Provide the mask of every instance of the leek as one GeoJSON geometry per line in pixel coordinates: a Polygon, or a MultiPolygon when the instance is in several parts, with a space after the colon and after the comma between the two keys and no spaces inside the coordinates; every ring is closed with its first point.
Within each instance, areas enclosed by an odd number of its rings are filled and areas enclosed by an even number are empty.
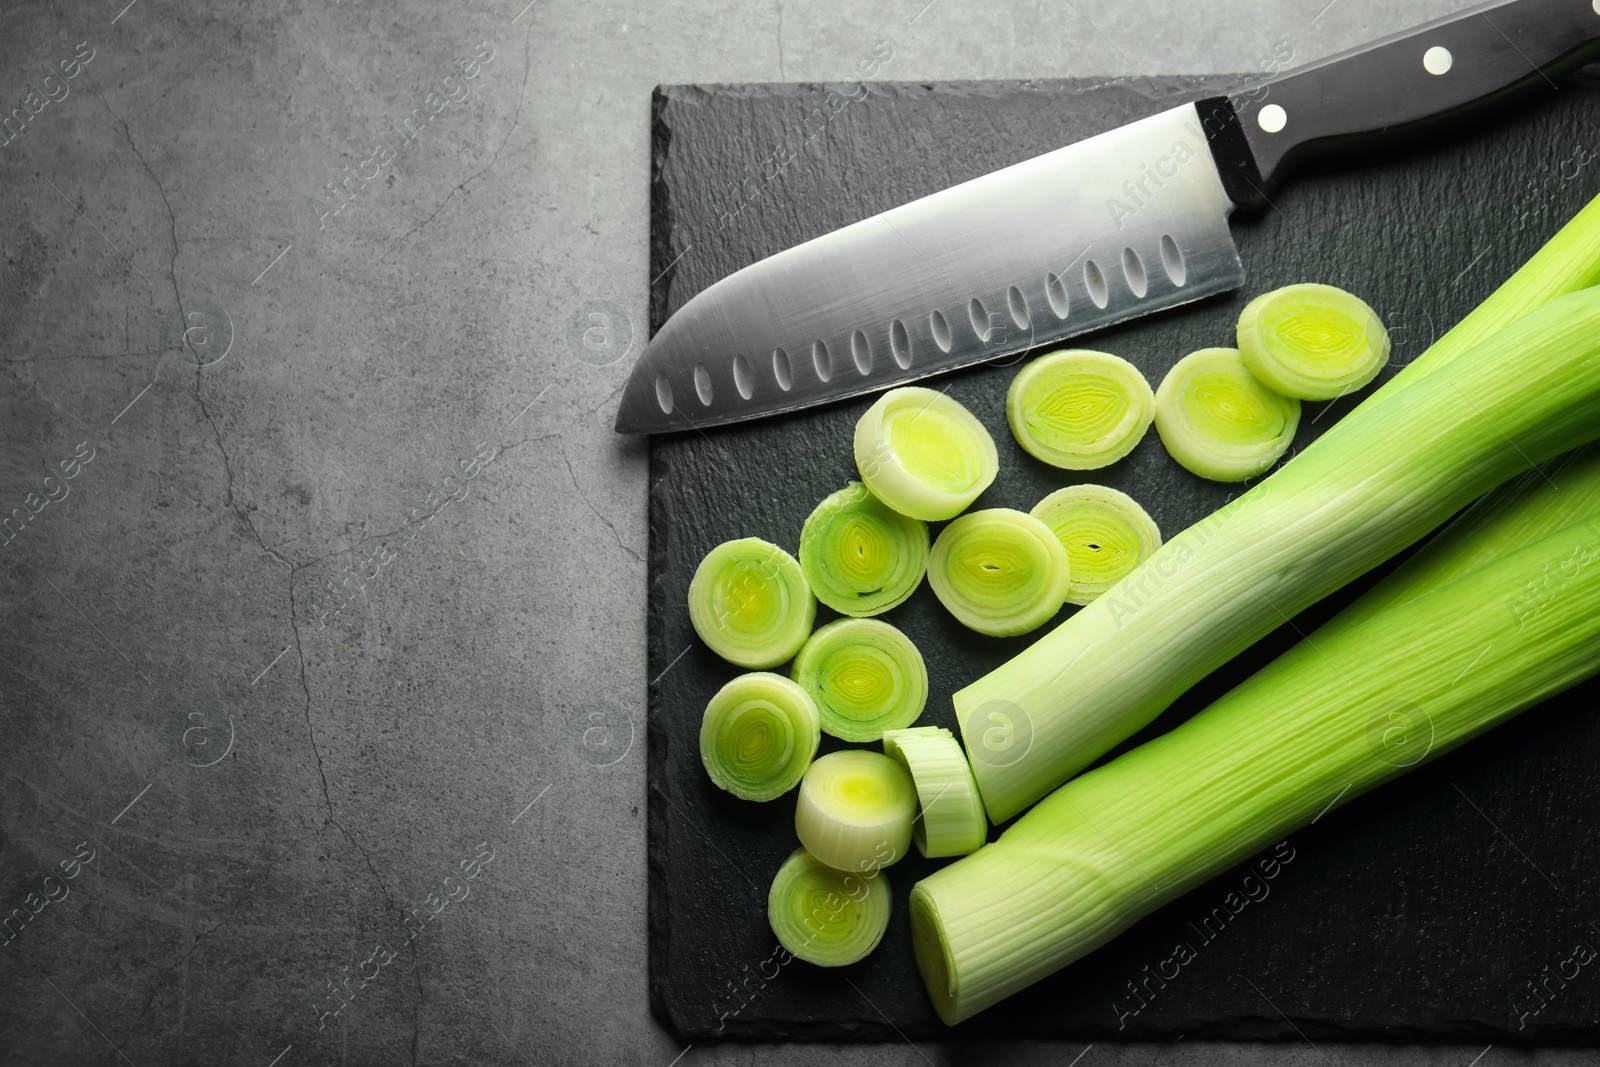
{"type": "Polygon", "coordinates": [[[880,942],[890,919],[891,899],[887,876],[877,871],[865,874],[842,871],[825,865],[801,848],[792,853],[780,868],[768,892],[768,920],[782,947],[794,956],[819,966],[845,966],[866,957],[880,942]]]}
{"type": "Polygon", "coordinates": [[[917,963],[941,1017],[952,1025],[1084,955],[1143,916],[1331,809],[1600,670],[1600,524],[1599,511],[1446,581],[1434,568],[1455,571],[1458,556],[1424,547],[1407,573],[1395,572],[1389,610],[1374,614],[1353,606],[1180,727],[1063,786],[1032,809],[994,843],[917,883],[910,896],[917,963]],[[1536,614],[1509,611],[1506,592],[1541,580],[1555,568],[1563,579],[1536,614]],[[1390,743],[1397,730],[1418,743],[1405,750],[1390,743]]]}
{"type": "Polygon", "coordinates": [[[688,599],[692,625],[705,644],[727,661],[748,668],[770,668],[791,659],[811,633],[816,605],[799,563],[782,548],[760,539],[751,537],[726,542],[713,548],[702,560],[691,581],[688,599]]]}
{"type": "Polygon", "coordinates": [[[1186,355],[1167,373],[1155,395],[1155,423],[1161,440],[1174,459],[1197,476],[1217,481],[1234,482],[1257,476],[1272,467],[1291,444],[1299,422],[1300,402],[1268,388],[1249,371],[1236,348],[1207,348],[1186,355]]]}
{"type": "Polygon", "coordinates": [[[925,575],[930,539],[925,522],[900,514],[879,501],[862,483],[853,482],[824,499],[804,522],[799,547],[799,562],[814,595],[824,604],[845,615],[859,617],[875,615],[897,606],[910,596],[925,575]]]}
{"type": "Polygon", "coordinates": [[[1024,367],[1014,378],[1007,393],[1006,415],[1014,437],[1024,450],[1044,462],[1063,469],[1088,470],[1106,466],[1128,455],[1145,435],[1154,416],[1154,394],[1142,373],[1130,362],[1108,353],[1086,350],[1063,350],[1039,357],[1024,367]]]}
{"type": "Polygon", "coordinates": [[[1479,494],[1543,459],[1592,439],[1600,430],[1592,414],[1600,400],[1600,288],[1555,298],[1389,400],[1376,393],[1268,480],[1168,542],[1132,574],[1010,662],[954,695],[953,702],[988,812],[997,823],[1015,814],[1145,724],[1199,678],[1319,598],[1404,548],[1479,494]],[[985,738],[1027,738],[994,753],[985,738]]]}
{"type": "Polygon", "coordinates": [[[795,658],[791,677],[815,699],[822,731],[848,742],[878,741],[885,731],[907,727],[921,715],[928,695],[928,677],[923,657],[909,638],[893,626],[875,619],[841,619],[818,628],[795,658]]]}
{"type": "Polygon", "coordinates": [[[1029,513],[1047,524],[1067,551],[1071,584],[1065,601],[1079,605],[1090,603],[1150,556],[1162,544],[1159,529],[1147,512],[1127,494],[1104,486],[1085,484],[1057,489],[1038,502],[1029,513]]]}
{"type": "Polygon", "coordinates": [[[987,823],[975,780],[958,741],[950,731],[936,725],[887,731],[883,735],[884,753],[901,762],[912,776],[920,807],[913,824],[913,842],[925,857],[934,858],[967,855],[986,843],[987,823]]]}
{"type": "Polygon", "coordinates": [[[1071,583],[1067,552],[1048,526],[1033,516],[1005,507],[969,513],[949,523],[935,541],[929,561],[928,581],[940,601],[965,627],[990,636],[1013,636],[1031,631],[1053,617],[1064,602],[1071,583]]]}
{"type": "Polygon", "coordinates": [[[795,820],[797,836],[808,852],[827,865],[841,870],[869,872],[894,864],[908,852],[918,800],[912,778],[901,764],[881,753],[851,748],[817,758],[805,773],[798,796],[795,820]]]}
{"type": "Polygon", "coordinates": [[[771,673],[757,672],[738,676],[722,687],[706,706],[700,733],[700,750],[703,763],[714,784],[742,799],[765,802],[783,795],[801,781],[820,743],[819,715],[810,694],[790,680],[771,673]]]}
{"type": "Polygon", "coordinates": [[[1389,358],[1390,340],[1383,324],[1371,307],[1354,295],[1333,286],[1305,283],[1287,286],[1256,297],[1246,305],[1237,323],[1237,343],[1241,358],[1250,372],[1270,389],[1285,396],[1306,400],[1331,400],[1365,386],[1377,375],[1389,358]]]}
{"type": "Polygon", "coordinates": [[[878,499],[902,514],[927,521],[948,520],[963,511],[996,477],[999,459],[993,439],[983,425],[962,405],[941,392],[921,387],[900,387],[884,393],[857,422],[853,443],[855,460],[863,481],[878,499]]]}

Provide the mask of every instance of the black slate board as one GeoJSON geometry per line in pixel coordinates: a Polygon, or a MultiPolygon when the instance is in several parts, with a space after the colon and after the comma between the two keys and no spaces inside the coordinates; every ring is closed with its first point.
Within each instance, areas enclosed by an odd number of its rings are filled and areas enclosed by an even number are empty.
{"type": "MultiPolygon", "coordinates": [[[[1600,809],[1598,685],[1586,685],[1292,835],[1267,895],[1222,922],[1203,922],[1244,880],[1242,867],[1178,900],[1103,949],[952,1032],[937,1022],[913,966],[904,901],[912,883],[935,866],[917,855],[888,870],[897,908],[884,942],[868,960],[839,972],[777,962],[764,907],[770,876],[794,846],[791,797],[762,806],[735,801],[711,787],[698,760],[697,729],[704,702],[736,672],[695,640],[685,609],[686,586],[701,555],[723,539],[756,534],[795,551],[802,521],[816,501],[854,476],[849,432],[870,397],[752,424],[653,439],[650,452],[649,743],[650,983],[654,1013],[683,1039],[917,1040],[946,1035],[1089,1039],[1166,1037],[1442,1039],[1600,1044],[1600,961],[1572,973],[1577,942],[1600,948],[1600,809]],[[1172,954],[1181,941],[1195,954],[1174,979],[1143,984],[1172,954]],[[1529,984],[1551,989],[1537,1014],[1529,984]]],[[[905,201],[1199,95],[1205,85],[1168,77],[1157,82],[1059,82],[873,85],[863,99],[856,86],[673,87],[655,93],[652,187],[652,328],[715,279],[792,244],[905,201]],[[781,170],[768,160],[781,145],[798,157],[781,170]]],[[[1099,333],[1086,343],[1133,359],[1154,383],[1187,350],[1230,342],[1233,321],[1248,296],[1291,281],[1320,280],[1363,294],[1395,331],[1395,370],[1484,297],[1599,188],[1600,85],[1587,78],[1548,97],[1525,116],[1394,162],[1300,175],[1262,216],[1234,221],[1249,279],[1247,290],[1099,333]]],[[[929,662],[932,694],[924,721],[955,728],[948,695],[1025,647],[1028,639],[982,639],[953,623],[925,586],[887,617],[914,638],[929,662]]],[[[1170,534],[1206,516],[1239,489],[1194,479],[1168,458],[1152,431],[1132,456],[1092,478],[1132,493],[1170,534]]],[[[1027,506],[1068,479],[1022,454],[1004,427],[1003,394],[1015,369],[989,366],[949,376],[950,393],[987,423],[1001,449],[1001,475],[975,506],[1027,506]]],[[[1134,742],[1178,723],[1294,641],[1287,626],[1199,686],[1134,742]]],[[[1296,443],[1301,448],[1361,398],[1307,406],[1296,443]]],[[[1296,621],[1306,631],[1357,591],[1353,587],[1296,621]]]]}

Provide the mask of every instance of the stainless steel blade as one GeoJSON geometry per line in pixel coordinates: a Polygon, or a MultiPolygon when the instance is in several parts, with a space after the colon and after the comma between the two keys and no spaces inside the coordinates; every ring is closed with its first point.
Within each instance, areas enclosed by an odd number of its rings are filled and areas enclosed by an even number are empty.
{"type": "Polygon", "coordinates": [[[1057,340],[1240,286],[1244,273],[1226,221],[1230,207],[1193,103],[1185,105],[980,177],[806,242],[732,274],[689,300],[650,340],[626,386],[615,424],[620,433],[649,433],[735,422],[894,386],[1057,340]]]}

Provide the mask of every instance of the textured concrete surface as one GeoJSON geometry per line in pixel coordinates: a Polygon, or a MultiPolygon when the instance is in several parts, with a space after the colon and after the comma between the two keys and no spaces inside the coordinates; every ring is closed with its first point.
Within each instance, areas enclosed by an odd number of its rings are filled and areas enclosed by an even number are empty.
{"type": "MultiPolygon", "coordinates": [[[[645,323],[649,89],[660,82],[848,79],[866,42],[893,33],[896,80],[1253,70],[1285,39],[1307,60],[1462,4],[1278,0],[1183,7],[1073,0],[1059,6],[978,2],[586,5],[564,0],[469,4],[97,2],[0,6],[0,184],[0,514],[12,519],[0,557],[0,959],[0,1061],[7,1064],[709,1062],[1066,1062],[1080,1050],[1041,1047],[679,1048],[649,1019],[645,996],[643,770],[645,481],[642,449],[611,435],[612,407],[645,323]]],[[[1096,1046],[1083,1062],[1467,1063],[1481,1050],[1289,1045],[1233,1048],[1096,1046]]],[[[1492,1048],[1483,1065],[1535,1058],[1492,1048]]]]}

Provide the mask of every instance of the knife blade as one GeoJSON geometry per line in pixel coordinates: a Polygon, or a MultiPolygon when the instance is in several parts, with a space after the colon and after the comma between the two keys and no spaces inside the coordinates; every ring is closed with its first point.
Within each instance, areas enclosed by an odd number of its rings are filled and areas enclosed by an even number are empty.
{"type": "Polygon", "coordinates": [[[1234,210],[1259,211],[1290,168],[1310,158],[1387,150],[1481,120],[1596,56],[1600,35],[1600,0],[1514,0],[1469,10],[1287,72],[1245,91],[1188,103],[960,184],[807,241],[729,275],[689,300],[651,338],[625,384],[616,419],[618,433],[667,432],[742,421],[875,391],[1059,341],[1240,286],[1246,276],[1228,224],[1234,210]]]}

